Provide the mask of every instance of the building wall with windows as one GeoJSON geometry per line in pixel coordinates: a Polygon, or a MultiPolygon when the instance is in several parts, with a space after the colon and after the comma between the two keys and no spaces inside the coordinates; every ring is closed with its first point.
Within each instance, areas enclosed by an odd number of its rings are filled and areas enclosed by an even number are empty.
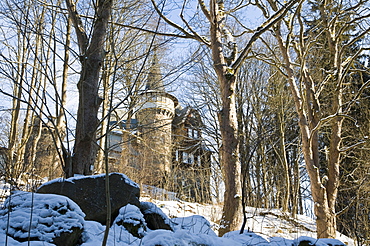
{"type": "Polygon", "coordinates": [[[175,108],[178,103],[175,97],[163,91],[155,91],[151,90],[142,93],[139,107],[136,114],[137,126],[137,132],[140,142],[136,144],[136,148],[135,152],[138,152],[137,159],[130,159],[136,163],[131,163],[131,167],[134,165],[139,166],[139,171],[144,172],[139,181],[149,185],[154,185],[163,188],[166,186],[168,172],[169,174],[171,170],[172,156],[172,124],[175,114],[175,108]]]}
{"type": "Polygon", "coordinates": [[[145,90],[139,95],[137,104],[135,109],[136,115],[121,124],[123,127],[120,165],[121,169],[117,170],[126,174],[137,183],[153,186],[177,193],[179,197],[189,200],[198,201],[210,201],[209,191],[211,158],[211,152],[206,149],[201,134],[203,124],[199,113],[191,107],[181,108],[178,104],[177,98],[165,91],[159,63],[154,53],[151,67],[147,76],[145,90]],[[135,127],[130,123],[135,122],[135,127]]]}
{"type": "MultiPolygon", "coordinates": [[[[122,123],[122,127],[126,128],[122,135],[121,158],[121,170],[115,170],[125,173],[136,182],[140,184],[150,185],[165,189],[172,192],[176,192],[177,196],[182,199],[199,202],[210,202],[210,186],[211,156],[212,152],[206,148],[202,135],[203,124],[200,115],[194,108],[190,107],[182,108],[177,106],[177,100],[169,94],[161,92],[161,96],[155,95],[151,92],[144,96],[151,101],[154,97],[163,101],[163,97],[167,95],[172,100],[176,100],[176,102],[169,105],[157,104],[153,101],[143,107],[138,109],[135,119],[129,120],[134,123],[130,127],[122,123]]],[[[117,142],[117,134],[112,137],[112,142],[117,142]]]]}
{"type": "Polygon", "coordinates": [[[207,202],[211,201],[210,192],[211,156],[212,152],[206,148],[202,135],[203,124],[198,111],[191,107],[187,107],[182,109],[178,108],[172,125],[173,133],[173,166],[172,168],[175,179],[173,183],[177,184],[176,191],[181,198],[197,202],[207,202]]]}

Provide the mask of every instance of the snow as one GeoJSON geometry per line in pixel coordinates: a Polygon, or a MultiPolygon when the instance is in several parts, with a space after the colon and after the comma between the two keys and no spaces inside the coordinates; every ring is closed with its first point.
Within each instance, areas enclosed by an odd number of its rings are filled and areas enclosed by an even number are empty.
{"type": "Polygon", "coordinates": [[[343,245],[343,244],[340,240],[332,239],[315,239],[311,237],[303,236],[295,240],[294,241],[295,245],[299,244],[298,243],[298,242],[307,241],[309,244],[317,246],[327,246],[328,244],[333,245],[343,245]]]}
{"type": "MultiPolygon", "coordinates": [[[[270,242],[270,245],[291,245],[295,239],[303,237],[316,238],[316,229],[315,222],[312,218],[302,215],[296,215],[295,218],[285,213],[278,209],[266,209],[250,207],[246,207],[247,223],[245,229],[247,232],[248,230],[270,242]]],[[[165,201],[153,199],[149,197],[141,197],[141,201],[149,201],[155,204],[167,215],[171,218],[182,217],[190,217],[194,215],[201,215],[210,222],[210,228],[217,234],[219,226],[218,223],[221,219],[222,211],[222,206],[216,205],[193,203],[182,201],[165,201]]],[[[355,244],[353,240],[340,233],[337,233],[337,239],[350,246],[354,246],[355,244]]],[[[241,238],[245,237],[243,234],[241,238]]]]}
{"type": "Polygon", "coordinates": [[[240,198],[242,197],[238,194],[235,194],[234,196],[235,200],[236,198],[240,198]]]}
{"type": "MultiPolygon", "coordinates": [[[[181,201],[168,201],[156,200],[149,197],[141,197],[141,208],[147,213],[157,213],[165,219],[170,220],[173,230],[150,230],[146,225],[143,215],[138,207],[129,204],[121,208],[117,217],[110,228],[107,245],[126,246],[152,246],[156,245],[171,246],[205,245],[210,246],[237,246],[248,245],[269,246],[298,245],[302,240],[318,246],[335,245],[342,245],[341,241],[350,246],[354,245],[352,240],[341,235],[337,235],[339,240],[331,239],[315,239],[315,224],[313,220],[300,214],[294,218],[276,209],[260,209],[247,207],[247,221],[246,228],[243,234],[238,231],[229,232],[222,237],[217,237],[218,223],[221,217],[222,208],[218,205],[200,204],[181,201]],[[133,225],[137,230],[136,237],[125,228],[127,224],[133,225]]],[[[24,192],[15,192],[11,200],[7,199],[2,210],[0,210],[0,221],[7,221],[8,207],[12,208],[10,215],[10,227],[5,223],[0,223],[0,245],[8,245],[12,246],[25,245],[37,246],[42,245],[50,246],[53,238],[57,234],[64,231],[68,231],[73,227],[83,228],[81,246],[92,246],[101,245],[106,227],[97,222],[84,220],[84,214],[74,202],[64,196],[45,194],[36,194],[24,192]],[[34,241],[29,242],[19,242],[11,237],[28,238],[29,230],[34,241]]],[[[75,177],[68,180],[70,182],[81,177],[75,177]]]]}
{"type": "Polygon", "coordinates": [[[228,245],[237,246],[242,244],[235,244],[235,241],[230,240],[225,238],[219,238],[215,236],[211,236],[206,234],[194,234],[190,233],[186,230],[180,230],[173,232],[166,230],[157,230],[150,232],[147,236],[142,239],[141,245],[146,246],[152,246],[156,245],[167,246],[175,246],[173,245],[179,246],[198,245],[223,246],[228,245]]]}
{"type": "Polygon", "coordinates": [[[11,185],[7,183],[6,184],[4,180],[0,180],[0,200],[2,201],[6,200],[4,199],[10,195],[11,185]]]}
{"type": "MultiPolygon", "coordinates": [[[[71,232],[72,228],[78,228],[82,229],[84,226],[84,219],[85,215],[81,210],[78,205],[68,198],[60,195],[45,194],[41,194],[18,191],[13,193],[13,195],[6,200],[0,213],[0,221],[6,223],[0,223],[0,242],[4,242],[11,237],[6,237],[6,231],[9,236],[22,240],[26,240],[29,238],[36,239],[47,242],[52,242],[53,238],[60,235],[63,232],[71,232]]],[[[19,245],[17,243],[7,245],[19,245]]]]}
{"type": "Polygon", "coordinates": [[[133,205],[129,204],[120,209],[119,214],[115,220],[113,224],[118,226],[122,225],[129,224],[137,228],[137,232],[132,234],[135,236],[139,237],[143,237],[145,234],[147,229],[146,227],[146,223],[144,217],[139,208],[133,205]]]}
{"type": "Polygon", "coordinates": [[[171,222],[166,214],[159,208],[153,203],[151,202],[145,202],[141,201],[140,204],[141,209],[144,213],[145,214],[152,214],[154,213],[160,215],[163,219],[165,224],[171,224],[171,222]]]}
{"type": "Polygon", "coordinates": [[[252,232],[245,232],[242,234],[240,234],[240,231],[231,231],[233,232],[226,233],[223,237],[231,239],[241,244],[242,245],[261,245],[261,246],[265,245],[269,245],[269,241],[261,236],[252,232]]]}
{"type": "Polygon", "coordinates": [[[139,208],[133,205],[129,204],[120,209],[119,214],[115,220],[115,224],[116,223],[119,221],[121,221],[125,223],[130,223],[135,225],[144,224],[145,224],[145,222],[143,214],[141,213],[139,208]]]}
{"type": "Polygon", "coordinates": [[[176,196],[177,195],[175,192],[171,192],[161,188],[156,188],[158,187],[143,184],[141,188],[141,193],[145,195],[149,196],[156,199],[165,198],[167,199],[165,200],[178,200],[176,196]]]}
{"type": "Polygon", "coordinates": [[[198,215],[194,215],[187,217],[183,217],[173,218],[172,221],[173,222],[175,231],[178,230],[185,230],[189,232],[190,233],[200,234],[204,234],[212,236],[217,236],[215,232],[211,229],[211,225],[209,221],[202,216],[198,215]]]}

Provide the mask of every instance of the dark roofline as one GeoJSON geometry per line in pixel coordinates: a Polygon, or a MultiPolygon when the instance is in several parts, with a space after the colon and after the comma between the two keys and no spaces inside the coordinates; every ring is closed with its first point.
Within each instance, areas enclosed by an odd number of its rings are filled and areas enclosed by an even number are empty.
{"type": "Polygon", "coordinates": [[[190,106],[186,106],[186,107],[182,109],[178,109],[178,107],[175,112],[175,117],[173,121],[173,124],[177,126],[183,123],[185,123],[186,120],[188,115],[192,112],[195,112],[197,115],[197,119],[199,116],[200,124],[199,126],[202,127],[204,126],[204,124],[202,120],[198,110],[190,106]]]}

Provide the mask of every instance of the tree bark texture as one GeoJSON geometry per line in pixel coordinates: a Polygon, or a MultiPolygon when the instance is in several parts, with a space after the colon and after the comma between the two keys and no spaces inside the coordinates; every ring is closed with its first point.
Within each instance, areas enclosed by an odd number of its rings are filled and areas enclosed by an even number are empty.
{"type": "Polygon", "coordinates": [[[235,76],[229,79],[224,77],[220,81],[221,85],[222,103],[222,109],[219,115],[220,128],[222,139],[222,145],[220,150],[221,160],[223,164],[223,171],[225,183],[225,188],[223,212],[221,223],[221,227],[219,231],[220,236],[229,231],[238,230],[242,220],[241,191],[241,170],[240,163],[238,158],[239,154],[238,142],[236,132],[237,134],[237,128],[235,98],[234,92],[235,86],[235,76]]]}
{"type": "Polygon", "coordinates": [[[98,115],[98,110],[102,100],[98,94],[100,74],[100,70],[105,56],[104,45],[107,32],[108,22],[111,14],[112,4],[112,0],[101,0],[97,1],[96,12],[96,18],[93,24],[93,29],[90,41],[83,27],[82,22],[78,14],[74,3],[70,0],[66,0],[67,7],[70,15],[77,35],[79,48],[80,52],[81,70],[80,78],[78,83],[79,101],[77,117],[75,143],[73,153],[72,166],[72,170],[67,170],[67,176],[71,176],[75,174],[79,174],[88,175],[92,173],[92,169],[96,158],[97,153],[96,132],[99,124],[98,115]]]}
{"type": "Polygon", "coordinates": [[[211,23],[210,27],[211,41],[212,57],[214,64],[214,68],[216,72],[220,86],[221,92],[222,109],[219,114],[219,120],[222,143],[220,151],[221,159],[223,166],[223,171],[225,183],[225,188],[223,212],[219,233],[220,236],[230,231],[237,230],[241,224],[242,220],[241,191],[241,169],[239,159],[239,146],[237,135],[237,131],[238,127],[236,111],[235,91],[236,85],[236,77],[232,70],[230,71],[223,52],[222,35],[221,25],[223,16],[219,14],[220,10],[216,1],[211,1],[211,23]]]}
{"type": "Polygon", "coordinates": [[[96,140],[96,132],[98,125],[98,120],[97,115],[101,100],[98,95],[98,89],[99,73],[102,61],[101,57],[91,55],[90,57],[88,53],[86,55],[85,61],[83,61],[82,75],[78,84],[79,98],[79,103],[77,117],[76,133],[72,169],[72,174],[82,174],[86,175],[91,174],[92,166],[95,161],[97,151],[96,140]]]}

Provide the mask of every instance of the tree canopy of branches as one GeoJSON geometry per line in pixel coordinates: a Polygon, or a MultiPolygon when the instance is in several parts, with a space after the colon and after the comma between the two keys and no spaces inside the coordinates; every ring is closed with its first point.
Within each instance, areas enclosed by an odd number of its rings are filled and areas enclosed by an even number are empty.
{"type": "MultiPolygon", "coordinates": [[[[2,141],[7,148],[7,164],[2,170],[10,183],[27,173],[36,174],[38,145],[43,138],[43,128],[49,132],[55,148],[54,158],[49,173],[59,174],[56,170],[63,169],[66,176],[113,170],[108,168],[108,135],[124,118],[129,126],[137,108],[138,96],[146,76],[143,70],[149,70],[146,64],[153,49],[160,56],[159,50],[168,40],[181,39],[196,45],[197,50],[192,53],[196,69],[190,70],[197,80],[190,83],[193,98],[209,126],[205,129],[218,156],[216,169],[222,170],[225,186],[223,212],[219,234],[239,229],[245,205],[282,208],[284,212],[298,213],[303,211],[300,185],[302,174],[308,174],[317,219],[318,237],[335,237],[338,213],[339,229],[359,238],[369,237],[368,194],[369,109],[368,105],[370,77],[367,57],[369,32],[369,8],[365,0],[335,0],[317,1],[293,0],[282,2],[274,0],[236,1],[212,0],[152,1],[149,8],[145,0],[116,2],[112,0],[85,1],[57,0],[51,2],[6,0],[0,4],[1,34],[0,74],[6,83],[1,85],[0,92],[10,98],[9,129],[2,141]],[[67,109],[67,82],[72,85],[77,75],[78,97],[77,120],[67,109]],[[251,8],[261,14],[261,23],[250,25],[247,16],[251,8]],[[74,137],[67,123],[76,120],[76,129],[74,137]],[[361,222],[355,225],[350,221],[354,216],[361,222]],[[172,13],[179,13],[179,18],[171,20],[172,13]],[[72,136],[75,147],[69,148],[72,136]],[[304,162],[307,172],[301,171],[304,162]],[[110,122],[113,113],[115,123],[110,122]]],[[[144,170],[140,175],[147,175],[144,170]]]]}
{"type": "MultiPolygon", "coordinates": [[[[324,2],[317,2],[317,21],[309,30],[305,24],[305,20],[312,20],[312,12],[306,13],[302,10],[306,7],[306,2],[301,2],[298,8],[293,11],[289,17],[275,24],[272,30],[279,48],[279,52],[271,45],[272,59],[265,57],[261,58],[275,65],[288,80],[291,92],[298,115],[302,141],[302,147],[306,168],[310,178],[312,195],[314,202],[318,237],[335,238],[336,234],[336,216],[335,207],[339,185],[341,158],[343,153],[364,143],[364,138],[350,144],[343,139],[343,121],[353,119],[348,115],[352,108],[370,82],[369,80],[363,80],[357,90],[353,92],[355,96],[348,96],[347,89],[353,80],[353,76],[358,76],[359,73],[369,73],[368,68],[359,65],[357,59],[367,47],[361,47],[353,53],[349,52],[350,47],[369,33],[368,19],[369,13],[364,1],[328,1],[324,2]],[[324,143],[323,134],[328,140],[327,146],[325,146],[326,158],[322,158],[320,145],[324,143]],[[322,56],[321,63],[317,63],[322,56]]],[[[270,1],[271,9],[278,10],[277,3],[270,1]]]]}

